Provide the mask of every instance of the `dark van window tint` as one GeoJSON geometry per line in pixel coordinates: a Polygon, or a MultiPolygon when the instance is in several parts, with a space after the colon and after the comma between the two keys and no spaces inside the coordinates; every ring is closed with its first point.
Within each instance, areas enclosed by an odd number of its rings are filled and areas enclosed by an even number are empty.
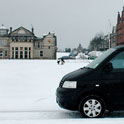
{"type": "Polygon", "coordinates": [[[114,69],[124,69],[124,51],[120,53],[114,57],[111,61],[112,64],[114,69]]]}

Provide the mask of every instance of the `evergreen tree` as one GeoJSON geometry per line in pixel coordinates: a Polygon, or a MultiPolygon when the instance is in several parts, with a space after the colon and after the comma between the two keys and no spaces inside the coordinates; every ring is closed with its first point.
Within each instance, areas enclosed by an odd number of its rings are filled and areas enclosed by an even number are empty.
{"type": "Polygon", "coordinates": [[[77,49],[78,52],[83,52],[83,48],[81,44],[80,43],[77,49]]]}

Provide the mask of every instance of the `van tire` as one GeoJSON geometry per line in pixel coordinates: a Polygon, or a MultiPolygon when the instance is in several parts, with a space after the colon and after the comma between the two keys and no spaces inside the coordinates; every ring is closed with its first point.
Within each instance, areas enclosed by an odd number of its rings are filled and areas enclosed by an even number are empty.
{"type": "Polygon", "coordinates": [[[98,118],[103,116],[105,112],[105,107],[106,109],[105,104],[105,103],[103,99],[98,96],[94,95],[89,95],[91,96],[88,96],[82,99],[82,101],[81,101],[79,106],[79,110],[83,117],[88,118],[98,118]]]}

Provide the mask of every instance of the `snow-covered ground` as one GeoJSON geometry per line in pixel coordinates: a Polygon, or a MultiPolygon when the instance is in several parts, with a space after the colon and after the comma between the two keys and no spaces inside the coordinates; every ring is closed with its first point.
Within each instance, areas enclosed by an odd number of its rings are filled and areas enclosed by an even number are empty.
{"type": "Polygon", "coordinates": [[[64,65],[58,65],[56,61],[57,60],[0,60],[0,124],[64,124],[62,123],[69,124],[103,124],[123,124],[124,122],[124,113],[122,112],[118,112],[111,114],[106,114],[104,119],[85,119],[81,118],[81,116],[79,112],[74,112],[65,110],[60,108],[56,103],[56,98],[55,93],[61,79],[65,74],[82,67],[88,64],[90,62],[87,60],[67,60],[64,65]],[[113,118],[110,117],[115,117],[113,118]]]}

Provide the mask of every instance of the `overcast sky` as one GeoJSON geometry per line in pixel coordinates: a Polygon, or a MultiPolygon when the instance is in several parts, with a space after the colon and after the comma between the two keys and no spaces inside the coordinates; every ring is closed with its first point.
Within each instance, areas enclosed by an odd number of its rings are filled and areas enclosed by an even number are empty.
{"type": "Polygon", "coordinates": [[[31,29],[31,25],[33,25],[36,36],[41,37],[42,37],[43,34],[47,34],[49,32],[53,32],[57,35],[58,47],[60,49],[66,48],[69,47],[74,48],[78,46],[80,42],[84,48],[88,46],[90,41],[97,33],[102,32],[106,34],[112,30],[112,26],[116,25],[118,11],[122,11],[124,4],[124,0],[0,0],[0,25],[4,24],[8,29],[11,26],[15,29],[21,26],[23,26],[28,29],[30,30],[31,29]],[[110,24],[111,22],[111,26],[110,28],[110,24]]]}

